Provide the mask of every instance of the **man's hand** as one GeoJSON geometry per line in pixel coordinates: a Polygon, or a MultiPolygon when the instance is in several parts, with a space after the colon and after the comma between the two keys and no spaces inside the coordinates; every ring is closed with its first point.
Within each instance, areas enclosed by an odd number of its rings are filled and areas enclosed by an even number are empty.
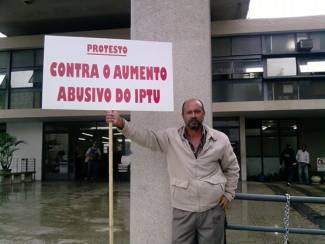
{"type": "Polygon", "coordinates": [[[111,122],[113,125],[120,129],[123,129],[124,127],[124,122],[123,118],[121,118],[118,112],[114,111],[108,111],[106,115],[106,122],[109,123],[111,122]]]}
{"type": "Polygon", "coordinates": [[[222,196],[219,200],[218,205],[225,209],[225,210],[229,209],[230,205],[230,201],[224,196],[222,196]]]}

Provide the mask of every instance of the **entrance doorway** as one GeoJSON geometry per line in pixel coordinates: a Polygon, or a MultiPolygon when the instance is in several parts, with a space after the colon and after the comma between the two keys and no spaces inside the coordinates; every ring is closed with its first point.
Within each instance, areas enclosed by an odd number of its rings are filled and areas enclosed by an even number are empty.
{"type": "Polygon", "coordinates": [[[281,180],[285,179],[283,167],[281,167],[281,153],[289,143],[296,152],[298,143],[298,121],[293,119],[292,120],[278,119],[246,119],[246,142],[248,180],[281,180]]]}
{"type": "MultiPolygon", "coordinates": [[[[88,177],[89,168],[85,160],[85,154],[95,141],[96,142],[101,155],[93,164],[91,169],[92,175],[92,179],[96,181],[106,180],[108,177],[108,140],[108,128],[106,122],[59,122],[55,123],[48,123],[44,124],[44,146],[43,150],[44,154],[43,167],[43,180],[77,180],[81,181],[88,177]]],[[[130,169],[128,160],[122,160],[122,156],[126,156],[130,154],[130,145],[131,141],[127,139],[114,127],[113,132],[114,136],[113,141],[113,159],[114,175],[115,179],[129,180],[130,169]]]]}
{"type": "Polygon", "coordinates": [[[67,180],[69,177],[69,161],[68,157],[69,153],[69,140],[68,142],[69,137],[68,133],[62,132],[56,133],[49,133],[45,135],[45,151],[44,172],[43,170],[45,179],[50,180],[67,180]]]}
{"type": "Polygon", "coordinates": [[[233,148],[234,153],[235,153],[238,160],[238,162],[241,168],[240,145],[240,128],[239,119],[237,118],[214,118],[213,124],[213,128],[218,130],[226,134],[228,137],[233,148]]]}

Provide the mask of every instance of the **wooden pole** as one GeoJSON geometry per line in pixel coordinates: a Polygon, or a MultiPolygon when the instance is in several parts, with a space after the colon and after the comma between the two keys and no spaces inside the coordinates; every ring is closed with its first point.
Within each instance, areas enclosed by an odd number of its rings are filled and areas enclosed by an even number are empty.
{"type": "Polygon", "coordinates": [[[108,135],[109,139],[109,168],[108,166],[109,173],[108,171],[109,179],[109,244],[114,244],[113,231],[113,187],[113,133],[112,124],[110,121],[109,126],[109,131],[108,135]]]}

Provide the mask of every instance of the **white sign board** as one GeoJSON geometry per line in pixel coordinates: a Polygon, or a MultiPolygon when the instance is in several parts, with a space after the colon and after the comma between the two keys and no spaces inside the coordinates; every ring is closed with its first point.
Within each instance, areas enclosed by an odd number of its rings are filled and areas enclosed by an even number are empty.
{"type": "Polygon", "coordinates": [[[317,171],[320,172],[325,172],[325,158],[317,158],[317,171]]]}
{"type": "Polygon", "coordinates": [[[172,43],[110,39],[50,36],[45,36],[44,51],[42,109],[102,110],[174,111],[173,98],[172,43]]]}

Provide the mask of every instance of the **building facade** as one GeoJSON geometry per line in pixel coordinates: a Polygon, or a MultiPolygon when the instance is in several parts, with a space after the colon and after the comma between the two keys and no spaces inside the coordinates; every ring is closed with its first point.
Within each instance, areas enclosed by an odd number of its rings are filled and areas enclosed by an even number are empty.
{"type": "MultiPolygon", "coordinates": [[[[241,163],[241,180],[271,179],[281,180],[280,154],[286,145],[291,144],[296,151],[301,144],[306,144],[311,155],[312,171],[316,171],[316,158],[325,156],[323,136],[325,132],[324,128],[325,68],[325,31],[321,30],[292,30],[270,31],[246,33],[218,33],[218,29],[212,29],[211,42],[212,83],[211,87],[213,126],[227,134],[241,163]],[[306,43],[312,46],[299,48],[300,43],[306,43]]],[[[82,178],[84,152],[93,140],[98,140],[102,150],[107,156],[107,144],[105,139],[107,132],[103,112],[67,111],[41,110],[42,87],[43,35],[38,36],[10,37],[0,40],[1,47],[0,58],[0,112],[1,129],[27,142],[15,155],[13,166],[23,158],[36,158],[36,179],[41,180],[73,180],[82,178]],[[64,150],[65,159],[60,168],[56,159],[57,152],[64,150]],[[84,136],[88,134],[95,136],[84,136]]],[[[130,29],[122,29],[63,34],[72,35],[130,39],[130,29]]],[[[131,142],[126,142],[124,137],[115,131],[119,154],[127,154],[131,142]]],[[[107,170],[103,162],[100,169],[107,170]]],[[[214,22],[213,28],[221,23],[214,22]]]]}
{"type": "MultiPolygon", "coordinates": [[[[14,155],[17,162],[27,158],[36,159],[36,180],[74,180],[80,178],[84,152],[94,137],[99,143],[104,155],[107,148],[107,130],[103,111],[81,111],[41,110],[42,62],[44,34],[55,33],[59,35],[161,41],[168,41],[173,43],[174,90],[175,111],[167,113],[147,112],[124,113],[132,121],[147,128],[158,129],[182,124],[180,109],[182,102],[189,97],[200,97],[206,105],[206,123],[228,134],[240,162],[241,170],[241,180],[254,179],[262,180],[275,179],[280,175],[279,155],[284,146],[290,143],[295,149],[303,143],[307,145],[310,153],[312,166],[315,171],[315,158],[324,156],[324,125],[325,105],[322,67],[317,69],[311,64],[321,64],[323,59],[325,22],[324,16],[273,20],[244,20],[247,10],[248,0],[200,1],[195,0],[181,1],[168,0],[162,1],[139,0],[131,1],[130,11],[124,11],[130,1],[106,1],[110,8],[106,8],[110,15],[105,15],[101,0],[86,2],[95,8],[93,16],[82,16],[92,12],[82,5],[80,11],[73,12],[74,6],[64,7],[61,1],[48,1],[46,8],[35,1],[42,11],[33,12],[33,1],[28,1],[29,6],[17,7],[20,18],[21,28],[9,37],[0,39],[0,131],[6,131],[27,143],[14,155]],[[126,29],[114,24],[114,16],[119,16],[131,23],[126,29]],[[301,40],[311,40],[313,47],[307,50],[297,48],[301,40]],[[43,28],[44,22],[36,16],[44,12],[49,15],[47,28],[43,28]],[[226,11],[224,6],[230,6],[226,11]]],[[[131,170],[131,214],[130,219],[131,243],[170,243],[171,238],[168,176],[164,157],[140,147],[127,140],[115,130],[116,142],[115,157],[130,153],[129,148],[132,143],[131,170]]],[[[11,10],[17,2],[7,0],[4,16],[9,20],[0,22],[0,28],[10,22],[14,31],[16,25],[11,10]]],[[[100,166],[101,172],[107,171],[104,163],[100,166]]],[[[63,2],[68,3],[76,4],[73,0],[63,2]]]]}

